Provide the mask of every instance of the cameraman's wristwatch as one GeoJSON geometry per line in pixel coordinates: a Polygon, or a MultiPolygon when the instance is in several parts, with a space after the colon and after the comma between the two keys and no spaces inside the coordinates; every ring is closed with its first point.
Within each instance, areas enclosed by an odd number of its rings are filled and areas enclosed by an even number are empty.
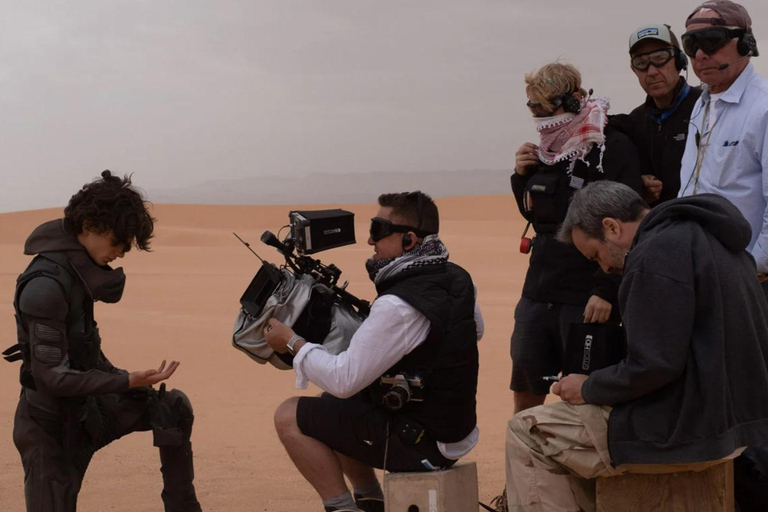
{"type": "Polygon", "coordinates": [[[290,354],[294,356],[296,355],[294,348],[295,343],[300,340],[305,341],[304,338],[297,334],[294,334],[289,340],[286,345],[286,347],[290,354]]]}

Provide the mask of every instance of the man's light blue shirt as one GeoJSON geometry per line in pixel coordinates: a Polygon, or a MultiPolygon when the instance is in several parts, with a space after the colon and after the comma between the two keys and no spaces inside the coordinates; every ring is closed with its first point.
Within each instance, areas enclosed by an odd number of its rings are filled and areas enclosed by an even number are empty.
{"type": "MultiPolygon", "coordinates": [[[[750,63],[722,95],[717,106],[718,114],[711,133],[705,131],[704,120],[707,103],[711,100],[707,85],[692,111],[685,151],[681,164],[681,185],[679,197],[702,193],[713,193],[721,195],[730,200],[746,218],[752,228],[752,236],[748,249],[756,259],[758,272],[768,272],[768,214],[766,210],[768,194],[768,113],[768,80],[758,75],[750,63]],[[698,179],[696,175],[697,159],[702,159],[698,179]],[[701,147],[699,151],[697,140],[701,147]]],[[[713,104],[710,108],[709,117],[713,115],[713,104]]]]}

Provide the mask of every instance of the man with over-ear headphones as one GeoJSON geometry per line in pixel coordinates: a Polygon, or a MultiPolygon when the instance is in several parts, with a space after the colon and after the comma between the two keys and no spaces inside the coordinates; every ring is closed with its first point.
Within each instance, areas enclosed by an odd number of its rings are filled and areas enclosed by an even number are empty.
{"type": "Polygon", "coordinates": [[[319,397],[294,397],[282,403],[274,415],[278,435],[295,465],[320,495],[326,511],[384,512],[383,494],[373,468],[396,472],[431,471],[447,468],[470,451],[478,441],[475,406],[478,372],[477,342],[483,333],[482,318],[476,304],[474,286],[468,272],[448,260],[448,252],[439,237],[438,208],[429,196],[419,191],[380,195],[378,213],[371,221],[369,242],[375,253],[365,264],[378,294],[369,315],[354,335],[346,352],[331,356],[322,346],[306,342],[285,325],[272,318],[264,333],[267,341],[276,352],[294,354],[297,387],[306,387],[309,380],[327,392],[319,397]],[[345,475],[352,484],[354,495],[346,488],[345,475]]]}
{"type": "MultiPolygon", "coordinates": [[[[755,259],[757,271],[764,293],[768,296],[768,170],[768,80],[758,75],[749,60],[759,54],[750,16],[744,6],[728,0],[705,1],[691,13],[686,21],[686,31],[681,37],[683,50],[690,57],[693,70],[703,83],[703,92],[693,109],[681,171],[681,197],[703,193],[716,193],[730,200],[746,218],[751,227],[751,238],[747,249],[755,259]]],[[[736,498],[743,512],[766,511],[768,491],[768,446],[749,446],[735,464],[735,484],[736,498]]]]}
{"type": "Polygon", "coordinates": [[[670,27],[664,24],[647,24],[639,27],[629,35],[629,50],[631,67],[647,97],[644,103],[636,108],[628,115],[615,116],[614,122],[630,137],[637,147],[643,173],[644,199],[652,206],[676,197],[680,187],[680,165],[685,148],[685,144],[691,112],[701,93],[699,88],[691,87],[680,73],[687,69],[688,61],[670,27]]]}
{"type": "Polygon", "coordinates": [[[750,58],[758,55],[757,43],[752,32],[751,18],[744,7],[728,0],[718,0],[703,3],[693,11],[686,21],[686,31],[682,36],[682,47],[691,60],[693,70],[703,83],[703,92],[692,111],[685,151],[681,166],[681,197],[707,192],[720,194],[734,203],[751,225],[752,236],[748,249],[755,259],[764,290],[768,293],[768,278],[763,277],[768,271],[768,223],[766,223],[768,202],[768,178],[765,174],[768,161],[768,80],[758,75],[750,62],[750,58]]]}

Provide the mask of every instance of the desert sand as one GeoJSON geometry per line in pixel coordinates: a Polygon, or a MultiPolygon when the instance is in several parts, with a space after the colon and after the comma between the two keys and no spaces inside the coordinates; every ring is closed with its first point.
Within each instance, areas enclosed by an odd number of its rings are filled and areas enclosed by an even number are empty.
{"type": "MultiPolygon", "coordinates": [[[[313,209],[311,205],[243,206],[155,205],[152,213],[158,220],[152,253],[132,251],[120,262],[129,277],[123,299],[118,305],[95,305],[105,353],[116,366],[130,370],[156,368],[162,359],[179,359],[182,365],[167,385],[184,390],[192,400],[196,418],[193,437],[198,495],[205,511],[255,511],[286,512],[322,510],[318,497],[291,464],[274,431],[272,419],[276,406],[289,396],[318,394],[319,389],[295,390],[293,373],[258,364],[231,346],[232,327],[239,308],[238,301],[260,263],[231,235],[234,230],[269,261],[279,263],[278,252],[257,241],[264,230],[276,231],[288,222],[289,209],[313,209]]],[[[509,339],[513,325],[513,315],[529,259],[517,251],[524,224],[511,195],[499,196],[440,198],[441,233],[453,261],[465,267],[474,277],[485,322],[485,334],[480,343],[480,373],[478,395],[479,444],[467,458],[478,464],[480,497],[486,503],[501,491],[504,481],[504,439],[506,422],[511,414],[509,339]]],[[[137,433],[117,441],[96,454],[87,473],[77,509],[84,512],[117,511],[127,512],[162,511],[159,458],[150,433],[137,433]]],[[[15,279],[31,259],[21,253],[25,238],[40,222],[62,216],[61,208],[0,214],[0,350],[16,342],[12,302],[15,279]]],[[[11,437],[13,418],[19,392],[18,365],[0,361],[0,511],[23,512],[23,470],[11,437]]],[[[368,205],[338,205],[355,213],[358,244],[319,253],[316,257],[340,267],[352,293],[370,300],[375,293],[362,264],[372,251],[366,244],[368,221],[377,211],[374,197],[368,205]]]]}

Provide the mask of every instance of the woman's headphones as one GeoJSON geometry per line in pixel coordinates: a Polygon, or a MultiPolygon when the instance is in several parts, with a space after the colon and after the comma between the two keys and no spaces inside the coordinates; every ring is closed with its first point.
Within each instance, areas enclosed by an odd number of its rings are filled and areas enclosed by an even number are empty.
{"type": "Polygon", "coordinates": [[[577,98],[573,95],[578,91],[575,91],[562,96],[561,97],[561,105],[565,112],[579,114],[581,109],[581,100],[577,98]]]}

